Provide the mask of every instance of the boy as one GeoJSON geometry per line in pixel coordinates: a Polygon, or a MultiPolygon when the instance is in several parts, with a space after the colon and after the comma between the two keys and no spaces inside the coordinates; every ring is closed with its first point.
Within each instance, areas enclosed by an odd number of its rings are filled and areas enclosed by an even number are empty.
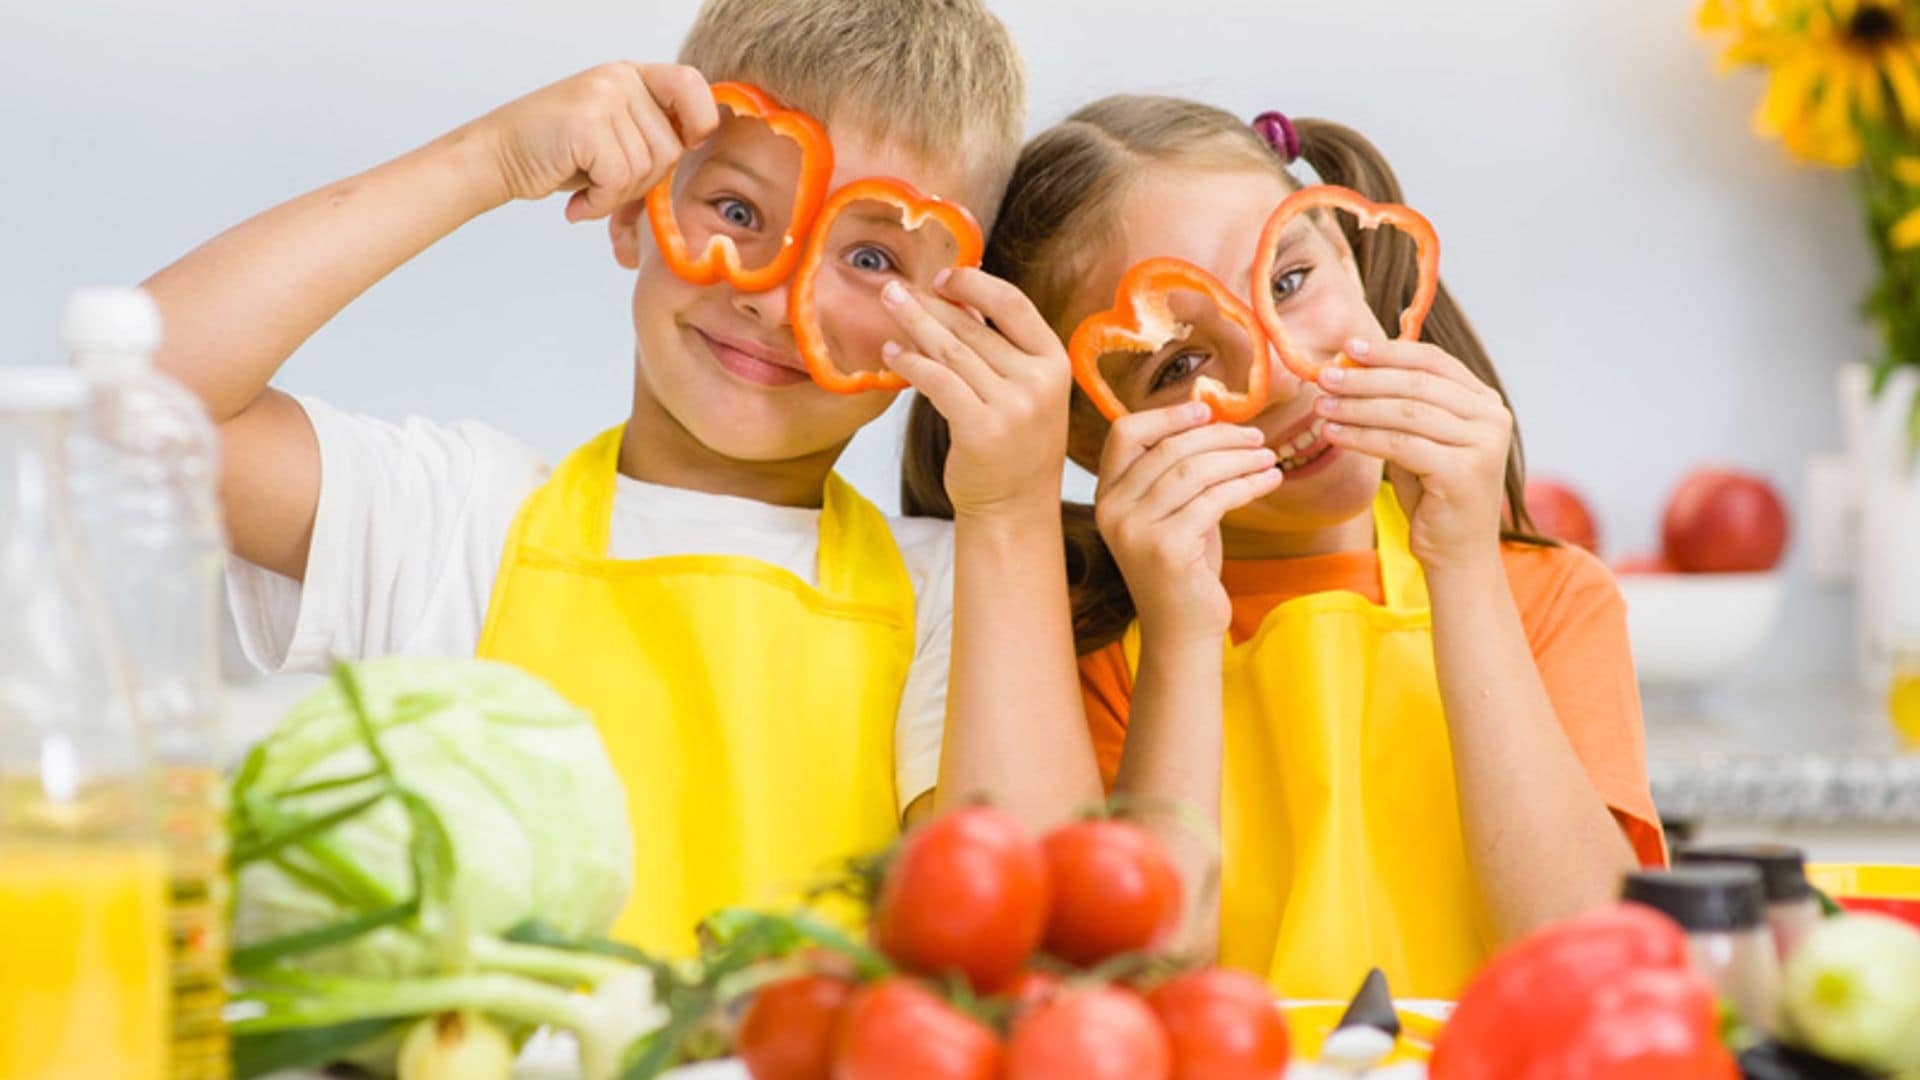
{"type": "Polygon", "coordinates": [[[474,653],[523,665],[594,714],[626,786],[636,842],[634,896],[614,935],[661,952],[686,952],[696,920],[719,905],[765,901],[841,858],[884,845],[905,815],[981,793],[1039,825],[1098,798],[1098,778],[1079,715],[1056,515],[1068,380],[1057,342],[1017,291],[976,271],[954,271],[935,292],[888,290],[897,341],[887,355],[954,423],[956,523],[885,519],[830,471],[853,432],[886,410],[891,394],[830,395],[806,380],[787,321],[787,282],[756,292],[676,278],[650,238],[640,200],[693,145],[732,146],[707,81],[745,80],[824,123],[836,156],[832,186],[869,175],[898,176],[989,221],[1022,135],[1023,74],[1003,27],[975,0],[710,0],[683,45],[680,65],[606,64],[519,99],[402,157],[268,211],[206,244],[148,281],[169,326],[161,365],[201,395],[223,430],[236,614],[249,652],[267,668],[315,668],[331,654],[474,653]],[[629,420],[550,469],[520,442],[479,424],[379,423],[269,389],[269,378],[307,336],[391,270],[488,208],[564,190],[568,221],[607,220],[616,260],[634,272],[635,383],[629,420]]]}

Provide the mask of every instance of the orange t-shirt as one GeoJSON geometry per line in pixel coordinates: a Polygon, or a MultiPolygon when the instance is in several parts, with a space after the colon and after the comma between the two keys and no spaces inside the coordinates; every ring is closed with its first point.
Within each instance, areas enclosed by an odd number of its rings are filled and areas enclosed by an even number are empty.
{"type": "MultiPolygon", "coordinates": [[[[1618,821],[1644,866],[1663,866],[1666,860],[1664,839],[1647,781],[1641,709],[1626,629],[1624,601],[1608,568],[1581,548],[1504,543],[1501,548],[1506,573],[1534,659],[1558,719],[1591,781],[1618,821]]],[[[1231,636],[1235,644],[1251,638],[1269,611],[1291,598],[1317,592],[1347,590],[1382,603],[1377,554],[1366,550],[1298,559],[1226,561],[1221,575],[1232,604],[1231,636]]],[[[1134,681],[1121,644],[1116,642],[1080,658],[1081,687],[1089,726],[1105,785],[1112,788],[1124,744],[1134,681]]]]}

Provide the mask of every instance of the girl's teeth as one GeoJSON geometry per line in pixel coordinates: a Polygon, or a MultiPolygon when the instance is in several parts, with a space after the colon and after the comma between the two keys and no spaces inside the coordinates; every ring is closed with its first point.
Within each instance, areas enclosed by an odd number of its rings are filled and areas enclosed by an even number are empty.
{"type": "Polygon", "coordinates": [[[1309,429],[1309,434],[1317,439],[1323,432],[1326,422],[1324,418],[1314,420],[1309,429]]]}
{"type": "Polygon", "coordinates": [[[1293,448],[1297,451],[1303,451],[1315,442],[1316,436],[1311,430],[1300,433],[1292,442],[1293,448]]]}

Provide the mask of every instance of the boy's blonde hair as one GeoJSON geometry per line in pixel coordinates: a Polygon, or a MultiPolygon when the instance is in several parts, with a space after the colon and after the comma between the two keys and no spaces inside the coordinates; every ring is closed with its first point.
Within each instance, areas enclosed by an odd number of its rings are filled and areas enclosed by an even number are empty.
{"type": "Polygon", "coordinates": [[[845,121],[876,140],[900,143],[926,162],[964,161],[983,205],[971,207],[987,219],[993,215],[1020,147],[1025,121],[1026,82],[1018,52],[1003,24],[978,0],[706,0],[680,49],[679,62],[697,68],[711,81],[740,80],[760,86],[792,108],[807,112],[823,123],[845,121]]]}

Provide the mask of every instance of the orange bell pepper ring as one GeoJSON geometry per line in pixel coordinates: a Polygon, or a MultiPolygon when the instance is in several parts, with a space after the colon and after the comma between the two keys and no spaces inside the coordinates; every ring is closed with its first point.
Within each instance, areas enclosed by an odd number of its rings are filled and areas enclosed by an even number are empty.
{"type": "Polygon", "coordinates": [[[1205,270],[1178,258],[1160,257],[1145,260],[1131,267],[1119,282],[1113,307],[1083,319],[1072,335],[1068,347],[1074,378],[1102,414],[1112,421],[1129,412],[1098,367],[1100,356],[1115,352],[1150,354],[1187,335],[1191,328],[1176,319],[1167,298],[1175,291],[1203,292],[1223,315],[1245,331],[1254,351],[1244,392],[1230,392],[1220,381],[1204,376],[1195,380],[1194,399],[1208,403],[1216,420],[1238,422],[1252,418],[1267,404],[1268,392],[1267,338],[1253,312],[1205,270]]]}
{"type": "MultiPolygon", "coordinates": [[[[1400,314],[1399,339],[1417,340],[1436,296],[1438,287],[1439,242],[1433,226],[1423,215],[1405,205],[1376,203],[1348,188],[1332,185],[1302,187],[1283,200],[1270,216],[1261,233],[1251,273],[1253,309],[1279,357],[1289,370],[1303,381],[1314,382],[1325,365],[1313,361],[1289,338],[1267,283],[1272,280],[1280,241],[1288,225],[1298,216],[1318,208],[1345,210],[1355,215],[1361,228],[1376,228],[1384,224],[1397,228],[1414,240],[1418,253],[1418,283],[1413,297],[1400,314]]],[[[1339,366],[1352,366],[1352,360],[1341,352],[1332,363],[1339,366]]]]}
{"type": "Polygon", "coordinates": [[[828,190],[834,167],[833,147],[825,129],[808,114],[783,108],[769,95],[755,86],[738,82],[723,82],[712,85],[714,101],[738,115],[759,118],[774,132],[798,144],[802,156],[789,224],[783,235],[781,251],[765,267],[743,268],[738,249],[731,237],[713,236],[702,251],[693,253],[674,215],[673,185],[678,165],[646,195],[646,210],[656,242],[668,267],[679,277],[693,284],[708,285],[723,280],[748,293],[768,290],[788,279],[802,252],[801,238],[805,237],[828,190]]]}
{"type": "Polygon", "coordinates": [[[913,231],[935,222],[954,238],[957,248],[952,267],[978,267],[984,251],[984,237],[973,215],[963,206],[926,195],[905,181],[880,176],[853,181],[834,192],[820,209],[793,280],[789,296],[789,317],[800,356],[813,380],[824,389],[838,394],[903,390],[910,384],[900,375],[888,370],[844,371],[831,355],[815,306],[815,280],[824,260],[832,223],[845,210],[856,203],[881,202],[898,210],[902,226],[913,231]]]}

